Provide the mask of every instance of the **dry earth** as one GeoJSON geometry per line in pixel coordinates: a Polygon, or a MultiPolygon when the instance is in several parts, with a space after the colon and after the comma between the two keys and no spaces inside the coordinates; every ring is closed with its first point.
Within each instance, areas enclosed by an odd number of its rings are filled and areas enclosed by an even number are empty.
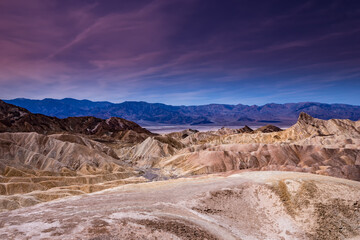
{"type": "Polygon", "coordinates": [[[270,172],[248,172],[229,175],[209,175],[196,178],[185,178],[147,183],[131,184],[91,194],[72,197],[6,212],[0,214],[0,239],[7,239],[356,239],[360,233],[360,182],[304,173],[286,172],[270,172]]]}
{"type": "Polygon", "coordinates": [[[360,229],[360,122],[339,119],[319,120],[301,112],[297,124],[285,130],[269,125],[253,130],[248,127],[237,129],[222,128],[216,131],[201,132],[190,130],[161,135],[153,134],[135,123],[119,118],[112,118],[105,120],[89,117],[59,119],[38,114],[33,114],[26,110],[0,101],[0,239],[318,239],[359,239],[360,229]]]}
{"type": "MultiPolygon", "coordinates": [[[[254,131],[247,127],[240,129],[230,129],[222,128],[217,131],[201,132],[189,130],[164,135],[150,136],[139,143],[135,133],[135,141],[131,144],[130,138],[118,139],[105,136],[94,139],[90,136],[65,132],[44,134],[32,132],[5,132],[0,134],[0,211],[12,210],[68,196],[89,193],[126,184],[181,177],[241,170],[261,171],[275,170],[305,172],[350,179],[360,181],[360,123],[347,120],[322,120],[313,118],[306,114],[301,114],[297,123],[293,126],[283,131],[275,127],[267,126],[254,131]]],[[[139,134],[144,134],[142,129],[139,134]]]]}
{"type": "Polygon", "coordinates": [[[11,210],[21,207],[30,206],[41,202],[48,201],[63,197],[93,192],[125,184],[148,181],[145,178],[141,177],[139,171],[118,160],[115,152],[110,148],[103,144],[80,136],[64,134],[44,135],[32,132],[33,133],[0,133],[0,211],[11,210]]]}
{"type": "Polygon", "coordinates": [[[343,178],[360,181],[360,121],[355,122],[348,120],[333,119],[329,120],[319,120],[302,112],[297,123],[284,131],[270,126],[253,131],[247,128],[239,129],[229,129],[223,128],[217,131],[199,132],[188,130],[176,133],[166,134],[167,138],[151,137],[127,150],[123,149],[118,153],[120,158],[139,167],[152,167],[161,169],[163,175],[175,177],[214,173],[241,169],[260,170],[276,170],[306,172],[343,178]]]}

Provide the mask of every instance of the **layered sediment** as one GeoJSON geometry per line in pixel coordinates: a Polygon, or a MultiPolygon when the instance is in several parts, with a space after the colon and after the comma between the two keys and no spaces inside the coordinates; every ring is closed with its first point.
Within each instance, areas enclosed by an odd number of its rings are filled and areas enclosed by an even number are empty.
{"type": "Polygon", "coordinates": [[[360,162],[360,121],[334,119],[328,120],[316,119],[305,113],[300,114],[297,123],[284,130],[270,124],[255,130],[248,127],[237,129],[222,128],[216,131],[200,132],[192,129],[161,135],[153,134],[135,123],[119,118],[100,119],[87,117],[60,119],[32,113],[16,106],[0,102],[0,212],[0,239],[74,238],[91,239],[295,239],[349,239],[359,236],[360,162]]]}

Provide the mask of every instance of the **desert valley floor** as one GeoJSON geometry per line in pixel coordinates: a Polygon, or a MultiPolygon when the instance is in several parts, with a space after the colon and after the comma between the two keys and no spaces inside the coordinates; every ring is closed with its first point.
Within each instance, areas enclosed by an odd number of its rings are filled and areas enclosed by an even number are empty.
{"type": "Polygon", "coordinates": [[[32,113],[23,108],[0,101],[0,239],[360,239],[360,122],[340,119],[322,120],[314,118],[304,112],[300,114],[297,123],[285,130],[269,125],[254,130],[246,126],[238,129],[221,128],[217,130],[202,132],[189,129],[160,135],[151,132],[130,121],[114,117],[105,120],[93,117],[73,117],[62,119],[32,113]]]}

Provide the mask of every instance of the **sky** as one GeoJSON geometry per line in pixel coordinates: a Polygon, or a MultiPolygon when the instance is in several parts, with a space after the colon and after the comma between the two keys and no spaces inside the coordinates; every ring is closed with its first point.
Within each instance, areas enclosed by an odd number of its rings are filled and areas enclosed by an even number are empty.
{"type": "Polygon", "coordinates": [[[0,99],[25,98],[37,99],[50,98],[71,98],[113,102],[134,101],[158,102],[175,105],[195,105],[212,103],[241,104],[257,104],[313,101],[328,103],[343,103],[360,105],[360,1],[335,0],[313,1],[266,0],[262,1],[244,0],[87,0],[0,0],[0,99]]]}

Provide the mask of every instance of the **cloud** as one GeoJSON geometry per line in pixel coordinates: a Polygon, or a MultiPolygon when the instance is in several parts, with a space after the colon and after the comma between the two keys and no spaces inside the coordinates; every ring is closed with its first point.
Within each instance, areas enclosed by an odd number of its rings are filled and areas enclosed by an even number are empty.
{"type": "MultiPolygon", "coordinates": [[[[7,98],[26,96],[34,98],[47,97],[72,97],[108,100],[128,99],[190,102],[242,101],[245,96],[236,96],[236,92],[249,92],[248,99],[263,99],[255,94],[265,94],[262,89],[291,89],[296,85],[302,85],[311,92],[321,94],[318,85],[339,84],[343,81],[352,82],[358,80],[360,71],[356,54],[360,52],[360,48],[356,40],[360,35],[358,15],[351,4],[347,6],[337,2],[332,2],[321,7],[315,2],[275,4],[271,1],[264,1],[262,7],[247,0],[245,5],[235,1],[220,2],[209,0],[171,0],[143,0],[120,3],[115,1],[69,1],[51,0],[47,1],[3,0],[0,4],[0,82],[2,89],[0,97],[7,98]],[[221,93],[217,95],[214,89],[221,89],[221,93]],[[235,89],[233,97],[226,96],[235,89]]],[[[274,94],[274,99],[286,97],[274,94]]]]}

